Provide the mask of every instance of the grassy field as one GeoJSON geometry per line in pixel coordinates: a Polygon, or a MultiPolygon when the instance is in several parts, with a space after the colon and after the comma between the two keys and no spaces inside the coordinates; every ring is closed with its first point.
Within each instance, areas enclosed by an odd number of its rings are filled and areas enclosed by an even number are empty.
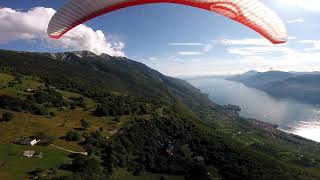
{"type": "MultiPolygon", "coordinates": [[[[57,108],[48,108],[49,111],[56,113],[54,117],[37,116],[27,112],[16,112],[0,109],[0,118],[4,112],[10,112],[14,114],[13,120],[8,123],[0,123],[0,143],[5,144],[10,143],[20,137],[28,137],[40,133],[46,133],[55,139],[54,144],[75,151],[83,151],[83,148],[77,144],[79,142],[69,142],[62,139],[63,136],[69,131],[73,129],[78,129],[81,127],[80,120],[85,119],[89,121],[92,127],[85,131],[81,131],[81,133],[87,133],[102,129],[103,129],[102,134],[109,136],[113,134],[120,127],[122,123],[118,123],[112,122],[112,118],[99,118],[92,115],[92,113],[97,103],[92,99],[84,97],[84,101],[87,107],[87,111],[84,111],[83,108],[77,108],[72,110],[67,108],[59,111],[57,108]]],[[[43,86],[36,77],[29,76],[23,76],[21,79],[23,83],[0,89],[0,95],[18,96],[22,97],[27,94],[26,90],[30,88],[33,89],[43,86]]],[[[0,83],[6,86],[10,81],[14,80],[15,77],[8,74],[0,73],[0,83]]],[[[81,96],[80,94],[59,90],[56,91],[60,92],[66,100],[71,97],[77,97],[81,96]]],[[[128,117],[120,117],[125,122],[128,117]]]]}
{"type": "Polygon", "coordinates": [[[68,153],[49,147],[34,146],[34,147],[27,146],[23,146],[11,144],[0,144],[0,160],[3,164],[0,168],[0,179],[12,180],[17,179],[22,179],[26,176],[28,172],[32,171],[38,168],[44,169],[55,168],[59,165],[70,162],[70,160],[68,157],[68,153]],[[21,156],[22,152],[27,150],[33,150],[38,151],[43,153],[43,158],[26,158],[21,156]]]}
{"type": "Polygon", "coordinates": [[[12,86],[8,85],[11,83],[9,82],[14,82],[15,77],[11,75],[2,73],[0,73],[0,95],[2,95],[15,96],[13,97],[19,96],[21,97],[30,93],[25,90],[31,89],[35,89],[39,87],[44,86],[42,83],[40,83],[38,78],[30,76],[23,76],[21,79],[21,84],[19,84],[19,83],[12,86]]]}
{"type": "Polygon", "coordinates": [[[112,121],[112,118],[108,117],[104,118],[100,118],[93,116],[90,112],[79,109],[71,110],[57,111],[55,117],[48,118],[41,116],[33,115],[29,113],[19,112],[14,112],[2,109],[0,109],[0,115],[5,112],[12,112],[14,115],[14,119],[7,123],[0,123],[0,143],[6,144],[10,143],[20,137],[27,137],[35,135],[39,133],[45,133],[55,139],[54,144],[69,149],[76,151],[83,151],[83,148],[77,144],[79,142],[72,142],[63,140],[62,137],[69,131],[73,129],[77,129],[81,127],[80,120],[83,118],[88,120],[91,124],[90,128],[79,132],[84,133],[88,133],[96,131],[102,129],[102,134],[107,137],[111,136],[115,132],[131,117],[127,116],[122,116],[119,123],[112,121]]]}
{"type": "Polygon", "coordinates": [[[57,90],[58,92],[62,94],[65,98],[78,97],[82,96],[84,98],[84,102],[85,102],[87,108],[90,109],[94,109],[96,105],[96,101],[90,98],[84,97],[81,95],[77,93],[66,91],[61,90],[57,90]]]}
{"type": "MultiPolygon", "coordinates": [[[[0,108],[0,119],[3,113],[9,112],[15,115],[10,122],[0,122],[0,166],[4,161],[4,165],[0,169],[0,179],[20,179],[27,175],[27,172],[40,168],[44,169],[53,168],[64,163],[70,161],[67,157],[67,153],[50,146],[46,147],[33,147],[13,145],[12,142],[21,137],[29,137],[40,133],[44,133],[55,139],[54,140],[53,144],[69,150],[82,152],[85,151],[82,146],[78,144],[83,138],[79,141],[67,141],[63,139],[66,133],[71,130],[78,130],[83,135],[96,131],[100,131],[105,137],[110,137],[130,119],[134,117],[128,116],[121,116],[118,122],[113,121],[113,117],[97,117],[91,114],[97,105],[95,100],[83,96],[86,106],[86,110],[78,107],[74,109],[64,108],[65,109],[47,108],[50,112],[55,112],[55,117],[49,117],[34,115],[28,112],[16,112],[0,108]],[[19,154],[25,150],[36,150],[44,153],[44,159],[31,158],[33,159],[23,158],[19,154]],[[90,128],[81,130],[81,119],[86,119],[90,124],[90,128]]],[[[14,81],[15,77],[8,74],[0,73],[0,95],[5,95],[23,98],[32,93],[25,91],[28,89],[36,89],[44,85],[37,78],[30,76],[23,76],[21,79],[22,83],[15,84],[12,86],[7,86],[10,82],[14,81]]],[[[69,100],[69,98],[82,96],[79,94],[61,90],[56,90],[62,94],[65,100],[69,100]]],[[[146,175],[146,179],[150,179],[151,175],[146,175]]]]}
{"type": "Polygon", "coordinates": [[[4,88],[3,87],[8,85],[8,83],[14,79],[14,76],[12,76],[8,74],[0,73],[0,88],[4,88]]]}

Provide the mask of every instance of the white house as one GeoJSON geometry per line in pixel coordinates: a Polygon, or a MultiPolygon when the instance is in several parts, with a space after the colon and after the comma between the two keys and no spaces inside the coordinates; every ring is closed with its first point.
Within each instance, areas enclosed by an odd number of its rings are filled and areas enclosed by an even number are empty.
{"type": "Polygon", "coordinates": [[[32,139],[34,140],[30,141],[30,145],[33,146],[37,144],[39,141],[40,143],[40,140],[32,139]]]}

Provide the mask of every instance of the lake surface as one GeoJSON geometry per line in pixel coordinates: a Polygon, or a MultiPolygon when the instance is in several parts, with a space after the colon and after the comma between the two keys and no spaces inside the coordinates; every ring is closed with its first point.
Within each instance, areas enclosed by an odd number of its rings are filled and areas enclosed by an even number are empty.
{"type": "Polygon", "coordinates": [[[200,78],[196,79],[188,80],[191,84],[200,89],[205,93],[208,94],[210,99],[216,103],[221,104],[232,104],[240,106],[242,110],[241,109],[240,116],[247,117],[273,123],[279,125],[280,129],[320,142],[320,107],[303,103],[290,99],[282,99],[273,97],[260,90],[246,86],[240,83],[226,80],[219,78],[200,78]]]}

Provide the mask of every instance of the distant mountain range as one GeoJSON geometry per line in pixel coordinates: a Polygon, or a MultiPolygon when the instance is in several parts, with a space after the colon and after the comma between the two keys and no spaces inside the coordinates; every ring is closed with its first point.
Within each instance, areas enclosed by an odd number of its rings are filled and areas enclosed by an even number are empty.
{"type": "Polygon", "coordinates": [[[290,98],[294,99],[308,103],[315,104],[320,104],[320,95],[319,97],[320,89],[320,72],[293,72],[271,71],[265,72],[249,71],[249,72],[227,78],[229,80],[240,82],[248,86],[256,88],[264,91],[273,96],[281,98],[290,98]]]}

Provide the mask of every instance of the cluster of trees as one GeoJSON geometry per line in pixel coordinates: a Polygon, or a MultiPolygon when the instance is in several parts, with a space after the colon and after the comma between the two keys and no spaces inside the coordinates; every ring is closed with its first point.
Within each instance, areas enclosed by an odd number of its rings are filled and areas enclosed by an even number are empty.
{"type": "Polygon", "coordinates": [[[27,98],[32,102],[34,102],[38,104],[42,104],[46,106],[47,107],[62,107],[67,105],[67,103],[64,99],[62,94],[56,91],[55,89],[51,88],[45,88],[47,89],[40,90],[35,92],[27,98]]]}
{"type": "Polygon", "coordinates": [[[74,97],[68,98],[71,100],[70,105],[72,107],[79,107],[86,108],[86,105],[83,97],[81,96],[77,96],[79,97],[74,97]]]}
{"type": "Polygon", "coordinates": [[[146,171],[157,173],[182,174],[192,177],[206,177],[207,175],[206,167],[202,162],[198,162],[192,159],[196,154],[190,155],[190,148],[185,148],[186,146],[192,138],[200,138],[192,131],[193,125],[187,121],[174,116],[167,117],[155,117],[151,120],[146,121],[138,118],[131,121],[116,134],[111,141],[108,141],[98,132],[91,133],[84,142],[83,145],[90,154],[94,153],[103,159],[102,166],[106,174],[112,174],[115,167],[119,167],[126,168],[135,175],[139,175],[141,172],[146,171]],[[170,152],[168,154],[168,148],[171,147],[170,152]]]}
{"type": "Polygon", "coordinates": [[[138,175],[143,171],[147,171],[157,173],[180,174],[199,176],[206,176],[205,165],[192,159],[198,154],[190,152],[191,147],[186,149],[193,138],[201,138],[196,129],[190,122],[179,117],[172,115],[173,116],[155,117],[149,121],[139,120],[131,121],[128,125],[121,129],[121,133],[117,134],[102,152],[103,165],[109,172],[113,171],[112,167],[126,167],[135,174],[138,175]],[[199,171],[195,171],[195,169],[199,169],[199,171]]]}
{"type": "Polygon", "coordinates": [[[47,88],[35,91],[32,95],[28,96],[27,98],[30,102],[34,102],[38,104],[41,104],[47,107],[55,107],[57,108],[70,106],[71,107],[81,107],[85,108],[86,106],[84,100],[85,99],[81,96],[73,97],[69,98],[69,100],[64,99],[63,95],[59,92],[52,88],[47,87],[47,88]]]}
{"type": "Polygon", "coordinates": [[[144,171],[156,173],[175,174],[183,174],[189,177],[196,178],[206,178],[208,171],[207,167],[214,167],[217,171],[217,176],[221,176],[225,179],[279,179],[284,178],[293,179],[310,177],[305,173],[301,173],[301,169],[295,167],[263,155],[252,148],[243,149],[239,144],[233,141],[228,142],[225,137],[217,136],[206,132],[201,129],[191,121],[183,118],[176,114],[171,114],[159,117],[155,116],[150,120],[137,119],[131,121],[125,126],[109,141],[104,138],[97,132],[93,133],[84,141],[84,147],[91,153],[101,156],[102,163],[101,164],[107,174],[112,174],[115,167],[120,167],[125,168],[137,175],[144,171]],[[195,157],[202,157],[204,162],[199,162],[195,157]],[[171,147],[169,154],[168,147],[171,147]]]}
{"type": "Polygon", "coordinates": [[[41,140],[38,144],[43,146],[47,146],[51,144],[55,141],[55,138],[54,137],[50,135],[45,132],[39,132],[37,133],[36,133],[34,137],[35,139],[39,139],[41,140]]]}
{"type": "Polygon", "coordinates": [[[68,131],[65,136],[64,139],[68,141],[79,141],[81,139],[81,135],[78,131],[74,130],[70,130],[72,131],[68,131]]]}
{"type": "Polygon", "coordinates": [[[143,100],[133,96],[124,95],[120,96],[111,95],[99,100],[100,104],[95,108],[94,115],[99,117],[106,116],[112,116],[131,115],[138,115],[149,114],[154,112],[156,108],[155,105],[149,103],[143,100]]]}
{"type": "Polygon", "coordinates": [[[0,98],[0,108],[7,109],[18,112],[25,111],[33,113],[31,114],[40,115],[49,115],[54,116],[54,113],[47,110],[47,107],[54,107],[58,108],[70,106],[71,107],[85,107],[85,105],[84,98],[80,96],[78,97],[73,97],[68,101],[64,99],[62,94],[52,88],[45,88],[47,89],[38,90],[33,93],[34,94],[29,95],[25,98],[15,97],[5,95],[1,95],[0,98]]]}
{"type": "Polygon", "coordinates": [[[87,129],[90,128],[91,125],[89,121],[85,119],[82,119],[80,120],[81,126],[83,129],[87,129]]]}
{"type": "Polygon", "coordinates": [[[17,97],[14,97],[3,95],[1,96],[0,97],[0,108],[7,109],[14,111],[20,112],[23,111],[27,111],[37,115],[49,115],[49,113],[46,108],[41,105],[34,103],[30,102],[29,100],[25,100],[17,97]]]}
{"type": "Polygon", "coordinates": [[[107,174],[104,173],[103,169],[100,165],[100,162],[96,159],[91,157],[80,155],[73,155],[73,159],[72,164],[67,164],[62,166],[61,169],[73,172],[72,175],[59,177],[52,178],[52,180],[87,180],[91,179],[98,180],[103,180],[107,179],[107,174]]]}

